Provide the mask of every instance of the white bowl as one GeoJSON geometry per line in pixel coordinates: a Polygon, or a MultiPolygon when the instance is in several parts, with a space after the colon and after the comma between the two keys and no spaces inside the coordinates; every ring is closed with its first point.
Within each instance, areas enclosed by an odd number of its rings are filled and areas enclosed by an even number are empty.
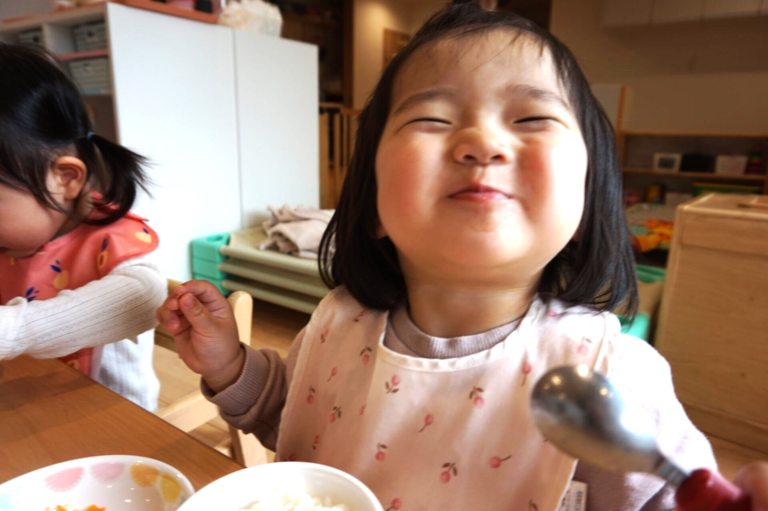
{"type": "Polygon", "coordinates": [[[280,462],[256,466],[235,472],[215,481],[196,493],[178,511],[239,511],[249,507],[275,490],[307,493],[313,497],[323,499],[329,496],[333,505],[344,504],[352,511],[383,511],[383,508],[373,493],[361,482],[349,474],[327,466],[317,464],[296,462],[280,462]]]}
{"type": "Polygon", "coordinates": [[[0,485],[0,511],[35,510],[56,510],[56,506],[66,507],[70,511],[86,511],[91,505],[111,511],[176,511],[194,492],[193,487],[184,475],[174,468],[160,461],[136,456],[120,455],[111,455],[78,459],[45,467],[26,474],[0,485]]]}

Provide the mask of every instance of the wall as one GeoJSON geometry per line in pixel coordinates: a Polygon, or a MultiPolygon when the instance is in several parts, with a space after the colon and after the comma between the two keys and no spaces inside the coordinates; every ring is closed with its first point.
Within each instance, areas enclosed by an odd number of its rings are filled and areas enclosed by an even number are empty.
{"type": "Polygon", "coordinates": [[[51,0],[0,0],[0,20],[8,18],[46,14],[50,12],[52,4],[51,0]]]}
{"type": "Polygon", "coordinates": [[[432,10],[438,8],[444,1],[420,0],[410,2],[406,0],[354,0],[354,50],[353,103],[355,108],[362,108],[379,79],[383,65],[383,32],[385,28],[413,34],[415,33],[432,10]]]}
{"type": "Polygon", "coordinates": [[[433,13],[447,4],[449,0],[413,0],[409,5],[409,16],[410,32],[414,35],[422,25],[429,17],[433,13]]]}
{"type": "Polygon", "coordinates": [[[601,23],[602,0],[553,0],[551,26],[552,32],[572,49],[591,83],[624,83],[633,90],[633,106],[624,121],[624,129],[689,131],[698,132],[768,133],[768,47],[768,16],[617,29],[603,29],[601,23]]]}
{"type": "Polygon", "coordinates": [[[355,108],[362,108],[376,84],[381,73],[383,64],[383,30],[387,28],[403,32],[409,32],[407,4],[400,0],[355,0],[354,7],[353,38],[354,46],[353,59],[354,57],[353,69],[354,75],[353,102],[355,108]]]}

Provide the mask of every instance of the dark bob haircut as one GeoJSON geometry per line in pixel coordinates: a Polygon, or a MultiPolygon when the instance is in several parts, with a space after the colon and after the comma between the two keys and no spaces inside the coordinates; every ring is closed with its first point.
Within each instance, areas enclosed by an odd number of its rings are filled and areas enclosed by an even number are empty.
{"type": "Polygon", "coordinates": [[[637,286],[633,255],[622,205],[622,185],[614,133],[609,120],[594,96],[572,53],[550,33],[524,18],[511,14],[487,11],[470,2],[449,5],[432,16],[408,44],[389,64],[360,116],[354,152],[337,209],[323,237],[320,248],[320,271],[328,287],[345,286],[356,299],[367,307],[382,310],[390,309],[406,296],[406,285],[395,248],[389,238],[377,239],[376,232],[378,223],[375,163],[378,146],[389,115],[393,86],[398,73],[415,52],[440,40],[473,36],[496,30],[507,30],[537,42],[541,50],[549,53],[568,95],[588,151],[584,213],[579,228],[578,241],[572,241],[545,267],[538,290],[545,297],[554,297],[570,305],[583,305],[607,312],[621,306],[623,313],[633,316],[637,309],[637,286]]]}
{"type": "Polygon", "coordinates": [[[31,193],[41,204],[56,210],[63,210],[50,194],[46,184],[50,165],[58,156],[71,155],[81,159],[87,168],[87,182],[103,197],[93,205],[102,213],[99,218],[87,222],[102,225],[109,224],[123,217],[132,207],[139,188],[145,189],[146,177],[143,170],[146,160],[137,154],[98,135],[88,136],[93,130],[86,108],[76,86],[51,56],[41,49],[0,43],[0,184],[31,193]]]}

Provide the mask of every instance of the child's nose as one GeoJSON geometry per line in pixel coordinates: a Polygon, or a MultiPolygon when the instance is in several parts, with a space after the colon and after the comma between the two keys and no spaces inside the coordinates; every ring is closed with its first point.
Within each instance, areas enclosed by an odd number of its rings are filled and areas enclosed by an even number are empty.
{"type": "Polygon", "coordinates": [[[456,145],[453,152],[454,159],[459,163],[472,166],[481,165],[503,164],[511,162],[512,154],[511,148],[499,141],[491,134],[482,132],[474,129],[472,133],[467,133],[456,145]]]}

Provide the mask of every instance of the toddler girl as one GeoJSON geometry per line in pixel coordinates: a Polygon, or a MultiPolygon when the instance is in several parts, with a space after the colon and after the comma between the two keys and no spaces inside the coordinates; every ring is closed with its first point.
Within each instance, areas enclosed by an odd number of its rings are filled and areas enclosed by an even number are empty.
{"type": "Polygon", "coordinates": [[[548,32],[517,16],[484,11],[472,4],[451,5],[433,16],[387,68],[360,118],[355,151],[338,208],[322,242],[321,272],[333,290],[320,304],[284,362],[273,351],[258,351],[239,345],[230,308],[211,284],[195,281],[184,284],[157,314],[174,333],[182,360],[203,377],[203,390],[230,424],[255,434],[283,460],[310,461],[334,466],[356,476],[372,489],[386,509],[420,510],[555,511],[572,479],[588,484],[588,510],[658,510],[674,508],[674,491],[653,475],[611,473],[570,458],[548,443],[534,426],[529,412],[531,387],[548,369],[565,364],[585,364],[609,376],[626,397],[640,404],[655,423],[660,448],[685,467],[716,467],[708,441],[691,423],[674,394],[669,364],[646,342],[622,334],[618,320],[610,311],[620,307],[632,315],[637,301],[634,262],[622,208],[621,177],[612,129],[571,53],[548,32]]]}
{"type": "Polygon", "coordinates": [[[154,311],[165,299],[167,286],[164,275],[150,257],[158,245],[157,235],[138,217],[129,212],[138,191],[145,183],[142,157],[93,133],[85,106],[75,85],[49,56],[39,50],[0,44],[0,360],[25,354],[40,358],[58,357],[91,377],[149,410],[156,410],[159,384],[152,367],[154,311]]]}

